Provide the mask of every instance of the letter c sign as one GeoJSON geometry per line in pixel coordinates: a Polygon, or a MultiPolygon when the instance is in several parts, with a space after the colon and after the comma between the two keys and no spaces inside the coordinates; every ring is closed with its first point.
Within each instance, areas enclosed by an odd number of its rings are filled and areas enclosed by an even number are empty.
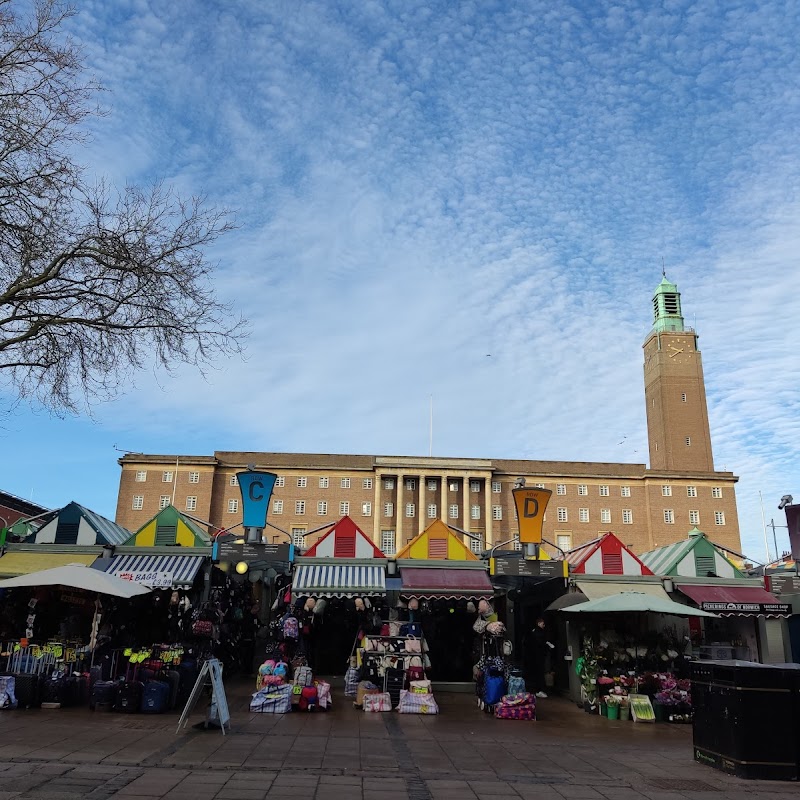
{"type": "Polygon", "coordinates": [[[271,496],[277,477],[274,473],[264,472],[247,471],[236,473],[242,496],[243,524],[244,528],[264,528],[266,524],[268,509],[271,496]]]}

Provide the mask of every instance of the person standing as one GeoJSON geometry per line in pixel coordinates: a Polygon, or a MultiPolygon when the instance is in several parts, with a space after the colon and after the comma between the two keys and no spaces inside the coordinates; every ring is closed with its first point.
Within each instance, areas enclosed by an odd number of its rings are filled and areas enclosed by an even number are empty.
{"type": "Polygon", "coordinates": [[[528,648],[532,689],[538,698],[547,698],[545,679],[546,661],[550,650],[554,649],[554,645],[550,642],[544,619],[540,617],[537,621],[530,635],[528,648]]]}

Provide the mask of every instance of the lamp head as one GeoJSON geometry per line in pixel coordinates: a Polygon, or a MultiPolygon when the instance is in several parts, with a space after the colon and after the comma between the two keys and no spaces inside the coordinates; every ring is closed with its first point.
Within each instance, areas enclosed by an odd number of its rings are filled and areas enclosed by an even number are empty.
{"type": "Polygon", "coordinates": [[[778,506],[778,510],[783,510],[787,505],[792,504],[794,498],[790,495],[783,495],[778,506]]]}

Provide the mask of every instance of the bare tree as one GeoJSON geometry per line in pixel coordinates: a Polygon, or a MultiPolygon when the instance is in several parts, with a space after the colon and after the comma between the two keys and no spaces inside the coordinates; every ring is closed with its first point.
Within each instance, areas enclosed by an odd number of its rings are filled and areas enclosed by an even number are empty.
{"type": "Polygon", "coordinates": [[[21,19],[10,0],[0,0],[0,381],[12,386],[20,397],[34,398],[55,412],[76,411],[81,402],[110,397],[120,390],[130,373],[154,359],[167,369],[179,362],[205,366],[217,355],[239,351],[244,334],[244,322],[232,318],[230,308],[216,300],[211,283],[213,270],[206,257],[207,246],[232,227],[227,213],[207,208],[201,198],[182,199],[159,184],[147,190],[129,186],[121,191],[88,184],[74,154],[85,138],[81,122],[96,111],[91,100],[99,87],[85,80],[78,47],[62,33],[64,20],[74,12],[54,0],[37,0],[29,16],[21,19]]]}

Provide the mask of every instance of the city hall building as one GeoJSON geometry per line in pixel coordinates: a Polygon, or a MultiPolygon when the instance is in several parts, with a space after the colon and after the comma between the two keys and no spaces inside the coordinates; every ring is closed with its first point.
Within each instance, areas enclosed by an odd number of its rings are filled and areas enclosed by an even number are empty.
{"type": "Polygon", "coordinates": [[[650,469],[641,464],[399,456],[215,451],[214,456],[129,454],[120,459],[121,473],[116,522],[133,531],[169,504],[208,524],[210,533],[241,522],[241,498],[235,474],[252,466],[278,475],[269,510],[267,536],[285,542],[284,531],[299,547],[310,547],[331,523],[348,514],[387,556],[395,553],[438,518],[459,532],[475,552],[511,541],[517,532],[512,490],[518,478],[553,491],[544,522],[544,539],[565,551],[611,530],[638,554],[686,538],[689,529],[699,527],[722,549],[741,551],[735,495],[736,475],[714,470],[701,357],[695,332],[684,325],[678,288],[664,277],[653,296],[654,324],[643,345],[650,469]]]}

